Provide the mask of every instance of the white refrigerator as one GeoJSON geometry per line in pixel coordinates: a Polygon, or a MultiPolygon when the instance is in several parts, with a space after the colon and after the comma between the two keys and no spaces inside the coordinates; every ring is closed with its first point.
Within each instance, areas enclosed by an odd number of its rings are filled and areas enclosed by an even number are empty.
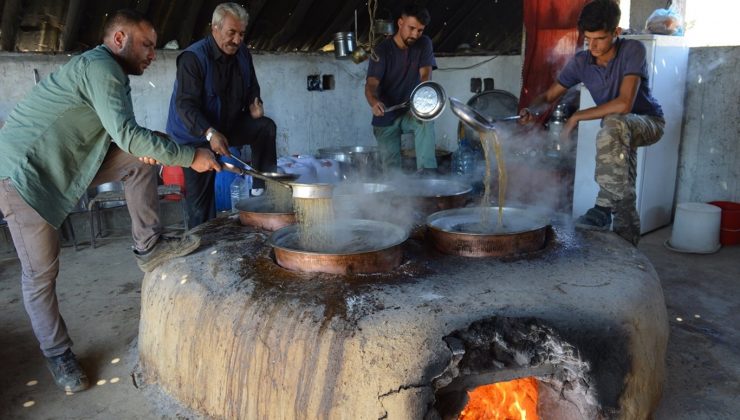
{"type": "MultiPolygon", "coordinates": [[[[666,122],[665,132],[661,140],[651,146],[639,147],[637,154],[637,176],[636,180],[637,208],[641,221],[641,233],[645,233],[669,224],[671,219],[677,176],[679,146],[681,137],[688,56],[688,50],[683,37],[651,35],[632,35],[623,37],[641,41],[645,46],[647,63],[650,70],[649,85],[653,95],[662,107],[666,122]]],[[[579,122],[577,141],[573,196],[573,217],[578,217],[594,206],[598,188],[594,178],[596,146],[595,138],[600,126],[600,120],[579,122]]],[[[594,107],[594,102],[588,90],[581,86],[580,109],[594,107]]]]}

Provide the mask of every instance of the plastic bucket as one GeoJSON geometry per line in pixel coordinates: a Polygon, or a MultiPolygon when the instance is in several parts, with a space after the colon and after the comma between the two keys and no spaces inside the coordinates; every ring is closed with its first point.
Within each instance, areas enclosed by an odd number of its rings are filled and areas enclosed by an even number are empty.
{"type": "Polygon", "coordinates": [[[717,251],[720,247],[719,238],[721,215],[722,210],[718,207],[713,205],[702,203],[682,203],[677,205],[675,217],[669,247],[675,250],[682,252],[705,253],[711,253],[717,251]]]}
{"type": "Polygon", "coordinates": [[[724,246],[735,245],[740,244],[740,203],[725,201],[714,201],[709,203],[710,204],[721,208],[720,243],[724,246]]]}
{"type": "MultiPolygon", "coordinates": [[[[178,166],[163,166],[162,169],[161,175],[164,185],[178,185],[182,194],[185,195],[185,184],[183,168],[178,166]]],[[[175,194],[169,194],[162,197],[166,200],[174,201],[178,201],[181,199],[181,195],[175,194]]]]}

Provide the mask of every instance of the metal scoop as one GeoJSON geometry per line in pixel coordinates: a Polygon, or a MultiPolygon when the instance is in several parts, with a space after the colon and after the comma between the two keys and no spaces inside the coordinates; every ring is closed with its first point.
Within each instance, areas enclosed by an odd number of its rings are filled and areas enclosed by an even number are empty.
{"type": "Polygon", "coordinates": [[[293,174],[284,174],[272,172],[261,172],[257,171],[249,165],[233,155],[229,158],[233,159],[243,166],[241,168],[228,162],[224,162],[224,166],[228,169],[241,175],[250,175],[263,180],[277,182],[289,187],[289,185],[281,181],[291,181],[297,179],[299,175],[293,174]]]}
{"type": "Polygon", "coordinates": [[[473,108],[454,98],[450,97],[449,99],[452,111],[457,117],[477,131],[494,131],[496,128],[493,122],[473,108]]]}
{"type": "Polygon", "coordinates": [[[250,175],[263,180],[277,183],[292,190],[292,194],[293,198],[331,198],[333,194],[333,184],[306,184],[289,182],[297,179],[300,175],[292,174],[287,174],[272,172],[259,172],[255,170],[249,165],[233,155],[230,157],[239,163],[244,166],[240,168],[228,162],[224,162],[224,165],[228,170],[236,172],[242,175],[250,175]]]}
{"type": "Polygon", "coordinates": [[[446,105],[446,94],[443,87],[438,83],[431,81],[425,81],[416,86],[412,91],[409,99],[402,103],[385,108],[385,112],[388,112],[403,108],[409,107],[412,114],[418,119],[424,121],[432,121],[441,115],[446,105]]]}

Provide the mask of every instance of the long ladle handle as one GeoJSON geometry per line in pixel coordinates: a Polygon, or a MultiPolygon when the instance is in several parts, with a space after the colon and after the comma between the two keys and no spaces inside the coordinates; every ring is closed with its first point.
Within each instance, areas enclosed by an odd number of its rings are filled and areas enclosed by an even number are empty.
{"type": "Polygon", "coordinates": [[[242,165],[242,168],[238,168],[242,173],[242,175],[247,174],[262,180],[274,182],[279,183],[287,188],[292,189],[290,185],[282,182],[270,177],[266,176],[259,172],[255,170],[249,165],[240,159],[236,157],[232,154],[231,158],[233,159],[242,165]]]}
{"type": "Polygon", "coordinates": [[[513,121],[518,120],[522,117],[518,115],[514,115],[516,116],[510,116],[497,119],[494,119],[494,122],[498,122],[513,121]]]}
{"type": "Polygon", "coordinates": [[[399,109],[401,109],[409,106],[409,101],[407,101],[405,102],[400,104],[394,105],[390,107],[384,109],[384,112],[389,112],[399,109]]]}

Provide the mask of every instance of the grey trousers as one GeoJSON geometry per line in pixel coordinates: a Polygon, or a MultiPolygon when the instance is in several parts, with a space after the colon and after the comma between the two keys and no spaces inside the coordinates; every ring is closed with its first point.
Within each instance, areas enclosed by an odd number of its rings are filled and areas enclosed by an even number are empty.
{"type": "MultiPolygon", "coordinates": [[[[21,284],[24,304],[44,356],[50,357],[62,354],[73,344],[61,315],[56,290],[56,281],[59,269],[60,242],[58,232],[21,198],[11,180],[4,179],[0,181],[0,208],[7,222],[22,268],[21,284]]],[[[132,221],[132,235],[137,249],[146,250],[155,244],[161,232],[156,174],[154,168],[141,162],[133,156],[122,151],[112,144],[102,164],[91,185],[95,186],[106,182],[123,181],[128,210],[132,221]]]]}

